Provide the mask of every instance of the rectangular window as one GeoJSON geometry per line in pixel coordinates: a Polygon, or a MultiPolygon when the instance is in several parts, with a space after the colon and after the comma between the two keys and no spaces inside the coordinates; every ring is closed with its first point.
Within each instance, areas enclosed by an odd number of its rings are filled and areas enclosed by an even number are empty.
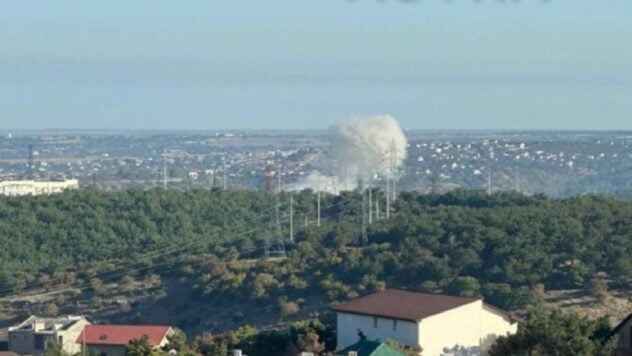
{"type": "Polygon", "coordinates": [[[393,322],[392,327],[393,331],[396,331],[397,329],[397,320],[394,319],[393,322]]]}
{"type": "Polygon", "coordinates": [[[630,326],[630,347],[632,350],[632,326],[630,326]]]}
{"type": "Polygon", "coordinates": [[[58,337],[58,345],[63,345],[63,336],[61,335],[59,336],[58,337]]]}
{"type": "Polygon", "coordinates": [[[44,335],[37,335],[37,333],[34,337],[34,349],[39,350],[45,350],[45,340],[44,335]]]}
{"type": "Polygon", "coordinates": [[[373,327],[376,328],[378,327],[378,319],[379,318],[375,317],[373,319],[373,327]]]}

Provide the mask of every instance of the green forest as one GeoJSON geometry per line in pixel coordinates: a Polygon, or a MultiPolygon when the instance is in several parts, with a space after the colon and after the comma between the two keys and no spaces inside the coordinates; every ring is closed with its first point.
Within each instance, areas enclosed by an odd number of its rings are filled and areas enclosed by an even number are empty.
{"type": "MultiPolygon", "coordinates": [[[[273,308],[281,318],[298,314],[307,300],[320,300],[320,308],[388,287],[478,297],[507,310],[524,310],[539,304],[544,290],[583,289],[592,293],[605,283],[612,287],[626,288],[632,275],[632,202],[591,195],[558,200],[541,195],[529,196],[509,192],[490,195],[474,191],[453,191],[439,196],[403,191],[394,203],[390,217],[364,214],[368,243],[362,243],[362,212],[368,210],[366,197],[356,191],[333,195],[322,194],[320,227],[317,218],[317,193],[307,190],[271,197],[262,192],[235,190],[134,190],[111,192],[86,189],[51,196],[0,198],[0,293],[4,296],[65,286],[79,287],[89,298],[96,298],[105,283],[132,284],[136,280],[159,281],[167,276],[185,280],[190,298],[273,308]],[[287,258],[265,258],[266,240],[277,235],[275,220],[277,207],[287,258]],[[289,234],[290,210],[292,214],[293,240],[289,234]],[[288,208],[291,194],[294,206],[288,208]]],[[[225,335],[202,335],[195,339],[199,349],[229,348],[237,345],[247,350],[281,342],[285,345],[311,345],[309,349],[331,348],[333,331],[316,319],[292,326],[289,334],[271,331],[260,333],[246,327],[225,335]]],[[[373,205],[385,206],[383,191],[372,190],[373,205]]],[[[46,314],[58,313],[56,306],[46,314]]]]}
{"type": "MultiPolygon", "coordinates": [[[[362,194],[351,192],[322,198],[321,226],[316,226],[316,194],[309,190],[293,193],[294,242],[288,236],[288,192],[279,196],[280,218],[288,257],[281,261],[265,261],[264,250],[266,238],[274,235],[274,203],[262,192],[247,191],[195,190],[188,191],[134,190],[111,193],[87,189],[46,197],[0,198],[0,291],[5,295],[45,285],[50,287],[70,279],[78,283],[92,278],[115,279],[128,274],[147,273],[186,273],[195,277],[198,293],[248,300],[295,299],[322,292],[331,302],[345,300],[385,286],[472,296],[482,296],[492,303],[510,310],[523,307],[533,301],[535,285],[549,289],[582,288],[599,272],[608,276],[613,285],[626,285],[632,276],[632,203],[603,197],[587,196],[561,199],[505,193],[488,196],[480,192],[456,191],[441,195],[425,195],[412,192],[400,193],[389,219],[373,217],[373,222],[367,225],[368,244],[362,244],[360,224],[362,194]]],[[[373,195],[382,198],[378,190],[373,195]]]]}

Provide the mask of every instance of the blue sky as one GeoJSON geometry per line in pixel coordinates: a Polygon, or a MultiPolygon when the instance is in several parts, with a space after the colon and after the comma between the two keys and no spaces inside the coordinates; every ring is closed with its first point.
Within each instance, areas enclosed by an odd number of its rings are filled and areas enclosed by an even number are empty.
{"type": "Polygon", "coordinates": [[[5,0],[0,3],[0,129],[28,128],[179,129],[277,129],[322,128],[355,115],[392,114],[407,128],[442,129],[632,129],[632,0],[407,0],[226,0],[222,1],[130,0],[35,1],[5,0]]]}

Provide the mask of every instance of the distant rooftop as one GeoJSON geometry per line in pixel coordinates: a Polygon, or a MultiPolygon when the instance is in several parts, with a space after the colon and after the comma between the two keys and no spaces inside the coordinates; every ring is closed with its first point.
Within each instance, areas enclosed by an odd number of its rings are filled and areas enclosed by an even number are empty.
{"type": "Polygon", "coordinates": [[[20,324],[9,329],[9,331],[21,331],[44,332],[54,332],[60,330],[65,330],[84,318],[83,316],[75,316],[70,315],[66,316],[53,318],[47,317],[32,316],[30,317],[20,324]]]}

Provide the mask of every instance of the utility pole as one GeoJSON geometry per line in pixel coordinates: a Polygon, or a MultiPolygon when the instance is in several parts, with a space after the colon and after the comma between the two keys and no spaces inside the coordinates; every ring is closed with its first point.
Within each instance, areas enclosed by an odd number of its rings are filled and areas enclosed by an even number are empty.
{"type": "Polygon", "coordinates": [[[391,197],[390,188],[390,173],[389,171],[386,182],[386,219],[389,219],[390,217],[390,195],[391,197]]]}
{"type": "Polygon", "coordinates": [[[282,190],[282,184],[281,169],[279,168],[276,173],[277,173],[277,194],[280,194],[282,190]]]}
{"type": "Polygon", "coordinates": [[[294,213],[293,202],[293,196],[292,192],[290,192],[289,201],[289,226],[290,242],[294,243],[294,236],[293,217],[294,213]]]}
{"type": "Polygon", "coordinates": [[[224,157],[222,159],[222,167],[223,179],[223,190],[226,190],[227,188],[227,180],[226,163],[224,157]]]}
{"type": "Polygon", "coordinates": [[[518,169],[516,166],[515,177],[515,185],[514,189],[516,192],[520,192],[520,188],[519,173],[518,169]]]}
{"type": "Polygon", "coordinates": [[[390,150],[389,164],[390,166],[389,170],[393,176],[392,179],[392,187],[391,191],[392,197],[392,201],[395,201],[397,197],[397,191],[398,173],[396,163],[397,153],[397,149],[396,145],[395,140],[392,140],[390,150]]]}
{"type": "Polygon", "coordinates": [[[439,184],[439,175],[435,174],[434,174],[430,177],[431,183],[431,193],[434,194],[438,194],[440,193],[439,184]]]}
{"type": "Polygon", "coordinates": [[[321,201],[320,182],[320,176],[318,176],[317,179],[317,226],[320,227],[321,225],[321,201]]]}
{"type": "Polygon", "coordinates": [[[492,193],[492,175],[491,168],[488,168],[487,183],[487,190],[486,188],[487,195],[491,195],[492,193]]]}
{"type": "Polygon", "coordinates": [[[362,195],[361,206],[361,240],[362,238],[361,244],[364,246],[368,245],[368,240],[366,222],[366,193],[364,187],[362,178],[360,178],[359,181],[359,190],[362,195]]]}
{"type": "Polygon", "coordinates": [[[372,224],[373,220],[372,193],[372,189],[369,185],[368,194],[368,213],[369,211],[368,219],[368,223],[371,224],[372,224]]]}
{"type": "Polygon", "coordinates": [[[213,171],[212,183],[212,187],[210,188],[214,189],[219,187],[218,179],[217,174],[217,166],[213,171]]]}
{"type": "Polygon", "coordinates": [[[167,151],[168,150],[164,149],[163,154],[163,189],[167,190],[167,173],[168,175],[167,168],[167,151]]]}
{"type": "Polygon", "coordinates": [[[28,148],[27,170],[28,179],[34,179],[34,147],[31,143],[30,145],[29,143],[28,148]]]}

